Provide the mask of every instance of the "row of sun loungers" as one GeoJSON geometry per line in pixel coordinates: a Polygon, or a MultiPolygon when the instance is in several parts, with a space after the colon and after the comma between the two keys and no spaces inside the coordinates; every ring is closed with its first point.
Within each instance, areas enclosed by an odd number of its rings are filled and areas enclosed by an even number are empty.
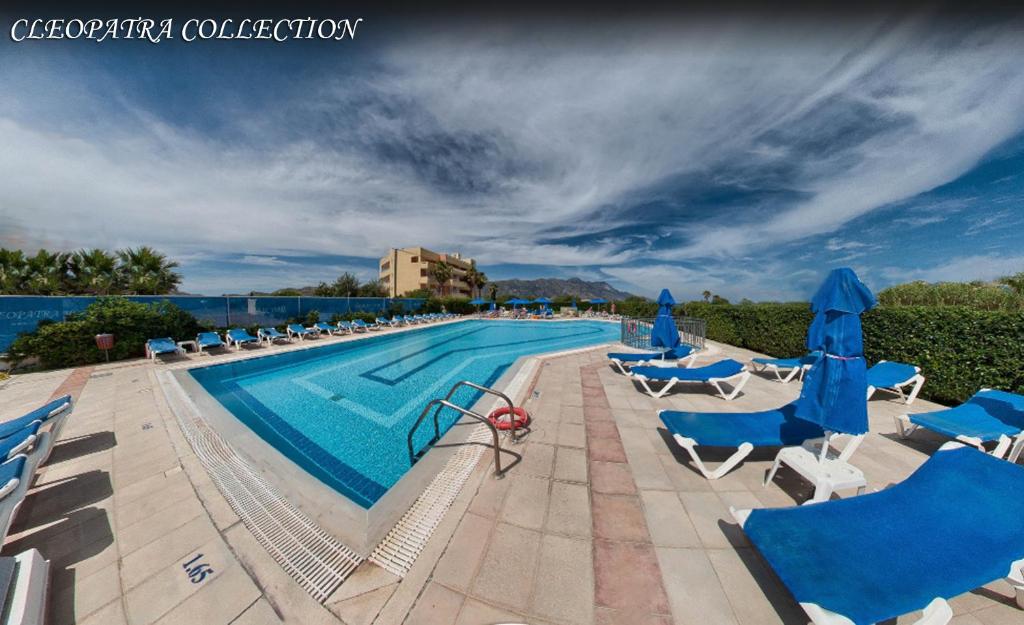
{"type": "MultiPolygon", "coordinates": [[[[37,468],[47,460],[73,407],[71,396],[63,396],[21,417],[0,423],[0,542],[5,540],[12,523],[34,479],[37,468]]],[[[0,558],[0,609],[5,623],[43,623],[49,564],[35,548],[10,557],[0,558]]]]}
{"type": "MultiPolygon", "coordinates": [[[[400,315],[390,318],[378,317],[372,324],[359,319],[351,321],[340,321],[335,324],[320,322],[308,327],[296,323],[288,324],[284,333],[273,327],[259,328],[255,337],[243,328],[230,329],[222,336],[216,332],[201,332],[194,341],[195,348],[198,353],[211,349],[234,347],[237,351],[245,344],[272,344],[279,341],[289,342],[297,338],[301,340],[318,337],[324,334],[335,335],[366,333],[387,328],[425,324],[456,318],[454,314],[431,313],[424,315],[400,315]]],[[[183,345],[190,342],[175,342],[171,337],[150,339],[146,344],[146,356],[154,361],[157,355],[174,354],[184,355],[186,351],[183,345]]]]}
{"type": "MultiPolygon", "coordinates": [[[[862,495],[866,484],[862,473],[848,463],[864,436],[830,435],[818,425],[795,417],[797,402],[772,410],[743,413],[703,413],[663,410],[658,415],[670,434],[707,479],[718,479],[733,470],[756,447],[781,448],[764,481],[769,484],[783,463],[816,485],[810,505],[781,509],[731,510],[735,518],[814,623],[821,625],[868,625],[923,610],[917,625],[944,625],[954,617],[947,600],[1003,577],[1015,590],[1017,604],[1024,609],[1024,499],[1016,495],[1024,490],[1024,468],[1016,464],[1024,452],[1024,395],[984,388],[960,406],[931,412],[901,415],[895,421],[903,438],[922,427],[952,438],[906,481],[874,494],[862,495]],[[737,449],[724,462],[711,469],[697,452],[700,446],[737,449]],[[855,486],[859,496],[831,501],[833,490],[855,486]],[[842,438],[847,440],[839,453],[831,446],[842,438]]],[[[651,396],[660,397],[676,382],[736,379],[741,363],[726,359],[704,367],[693,367],[693,352],[684,347],[661,353],[607,355],[620,371],[633,377],[651,396]],[[666,383],[659,393],[649,387],[652,380],[666,383]]],[[[882,361],[867,370],[868,399],[879,389],[894,392],[908,405],[915,400],[925,380],[918,366],[882,361]]],[[[802,376],[818,355],[792,359],[754,358],[754,366],[774,373],[783,384],[802,376]]]]}

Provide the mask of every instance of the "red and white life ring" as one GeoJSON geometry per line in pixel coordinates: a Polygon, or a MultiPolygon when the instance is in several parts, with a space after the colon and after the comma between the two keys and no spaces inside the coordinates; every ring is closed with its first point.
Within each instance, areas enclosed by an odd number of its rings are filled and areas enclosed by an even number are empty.
{"type": "MultiPolygon", "coordinates": [[[[509,418],[510,409],[506,406],[495,409],[488,415],[488,419],[498,430],[507,430],[511,429],[513,420],[509,418]]],[[[529,423],[530,419],[529,415],[525,409],[521,407],[517,407],[513,410],[515,415],[514,422],[517,429],[525,426],[529,423]]]]}

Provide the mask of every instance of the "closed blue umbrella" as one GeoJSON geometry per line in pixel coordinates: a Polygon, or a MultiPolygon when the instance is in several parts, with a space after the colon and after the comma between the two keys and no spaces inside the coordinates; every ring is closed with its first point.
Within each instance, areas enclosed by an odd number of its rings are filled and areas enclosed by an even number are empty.
{"type": "Polygon", "coordinates": [[[680,337],[672,313],[672,309],[676,302],[667,289],[663,289],[658,298],[659,311],[652,328],[650,342],[652,347],[674,348],[680,344],[680,337]]]}
{"type": "Polygon", "coordinates": [[[868,426],[866,393],[867,386],[861,322],[860,315],[877,304],[873,294],[848,267],[832,270],[812,300],[811,307],[816,316],[808,331],[807,346],[812,351],[819,350],[823,352],[806,374],[795,414],[799,418],[819,424],[824,430],[856,435],[867,432],[868,426]]]}

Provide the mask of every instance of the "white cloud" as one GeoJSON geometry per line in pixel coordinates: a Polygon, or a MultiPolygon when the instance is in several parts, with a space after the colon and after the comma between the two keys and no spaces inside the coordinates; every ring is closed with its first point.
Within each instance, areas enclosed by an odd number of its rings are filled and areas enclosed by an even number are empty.
{"type": "Polygon", "coordinates": [[[882,271],[883,276],[890,281],[901,283],[919,280],[927,282],[938,282],[947,281],[964,282],[976,280],[990,280],[1024,271],[1024,256],[990,255],[968,255],[951,259],[947,262],[933,267],[901,268],[890,267],[882,271]]]}
{"type": "MultiPolygon", "coordinates": [[[[56,247],[154,245],[180,258],[240,253],[253,265],[280,269],[292,253],[377,257],[389,247],[415,244],[462,251],[486,264],[599,266],[610,275],[655,290],[660,282],[623,266],[645,258],[657,258],[665,280],[700,282],[743,298],[801,296],[769,285],[741,260],[810,236],[827,234],[875,208],[934,188],[966,171],[989,150],[1024,127],[1024,74],[1018,67],[1024,48],[1017,24],[1000,24],[948,38],[945,30],[919,20],[876,20],[830,29],[814,22],[787,25],[785,33],[752,18],[742,23],[673,24],[670,28],[573,36],[531,27],[527,42],[518,30],[477,28],[444,34],[412,34],[375,53],[373,75],[325,67],[300,93],[286,93],[266,107],[228,116],[244,143],[176,126],[134,103],[74,84],[74,102],[48,101],[38,114],[17,96],[23,76],[0,68],[0,137],[0,241],[56,247]],[[785,182],[805,198],[772,211],[728,214],[715,210],[682,223],[673,213],[663,219],[667,246],[650,253],[653,236],[624,248],[615,237],[573,244],[546,241],[553,227],[567,235],[596,233],[638,220],[637,205],[669,178],[720,175],[742,189],[749,173],[790,167],[785,182]],[[862,108],[871,132],[860,138],[841,134],[816,147],[810,143],[862,108]],[[710,274],[672,267],[673,261],[723,259],[710,274]],[[73,107],[90,112],[83,116],[54,114],[73,107]]],[[[864,243],[833,237],[825,247],[855,259],[864,243]]],[[[914,215],[902,219],[907,226],[931,224],[938,217],[914,215]]],[[[689,197],[677,198],[684,214],[689,197]]],[[[787,264],[772,267],[785,276],[787,264]]]]}

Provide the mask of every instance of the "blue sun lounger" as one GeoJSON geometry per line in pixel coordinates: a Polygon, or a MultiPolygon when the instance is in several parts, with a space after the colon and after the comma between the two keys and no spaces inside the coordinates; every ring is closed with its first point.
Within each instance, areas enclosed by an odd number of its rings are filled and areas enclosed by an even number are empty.
{"type": "Polygon", "coordinates": [[[370,326],[361,320],[360,319],[356,319],[351,322],[351,326],[353,330],[353,332],[360,331],[365,333],[369,331],[370,326]]]}
{"type": "Polygon", "coordinates": [[[240,350],[243,344],[252,343],[260,344],[260,340],[257,336],[252,336],[248,331],[242,328],[235,328],[227,331],[226,336],[228,345],[235,345],[236,351],[240,350]]]}
{"type": "Polygon", "coordinates": [[[723,399],[730,400],[735,398],[750,377],[750,373],[743,364],[731,359],[725,359],[709,365],[691,368],[648,366],[635,366],[631,368],[629,376],[639,382],[650,396],[657,399],[662,397],[679,382],[697,382],[711,384],[723,399]],[[664,382],[663,388],[657,392],[653,391],[649,385],[651,381],[664,382]],[[720,385],[724,382],[733,386],[731,393],[725,393],[720,385]]]}
{"type": "Polygon", "coordinates": [[[159,338],[149,339],[146,343],[145,348],[146,356],[155,362],[157,355],[172,353],[184,355],[185,351],[182,347],[178,346],[172,338],[167,337],[165,338],[159,338]]]}
{"type": "Polygon", "coordinates": [[[907,364],[882,360],[868,369],[867,374],[867,398],[870,399],[876,390],[884,390],[899,395],[907,404],[911,404],[916,398],[926,380],[920,373],[920,368],[916,366],[907,364]],[[906,386],[911,386],[910,393],[906,394],[904,390],[906,386]]]}
{"type": "Polygon", "coordinates": [[[608,358],[623,374],[628,375],[627,367],[652,361],[662,361],[673,360],[678,361],[680,365],[687,367],[691,366],[696,354],[690,345],[680,345],[663,352],[640,352],[636,353],[622,352],[607,353],[608,358]]]}
{"type": "Polygon", "coordinates": [[[219,335],[215,332],[202,332],[197,335],[196,340],[197,352],[200,353],[205,349],[225,347],[225,346],[219,335]]]}
{"type": "MultiPolygon", "coordinates": [[[[701,474],[709,480],[719,479],[731,471],[757,447],[783,447],[780,458],[786,448],[798,446],[817,446],[813,454],[798,455],[818,457],[826,432],[818,425],[795,417],[796,401],[777,409],[746,413],[699,413],[663,410],[658,415],[677,444],[686,451],[701,474]],[[735,452],[714,469],[709,468],[697,452],[698,446],[736,448],[735,452]]],[[[815,466],[809,466],[799,472],[815,482],[814,500],[827,500],[835,489],[847,486],[859,471],[846,463],[862,441],[863,436],[851,437],[838,457],[814,460],[815,466]]],[[[778,466],[778,460],[765,479],[765,485],[769,484],[778,466]]],[[[839,435],[833,435],[831,442],[839,435]]]]}
{"type": "Polygon", "coordinates": [[[787,384],[795,378],[803,376],[803,372],[810,368],[820,355],[820,352],[813,352],[801,357],[780,359],[756,357],[752,359],[752,366],[758,371],[772,371],[780,383],[787,384]],[[784,378],[782,374],[784,370],[790,371],[784,378]]]}
{"type": "Polygon", "coordinates": [[[312,331],[316,333],[325,333],[329,335],[333,335],[336,333],[340,333],[340,326],[334,326],[325,322],[318,322],[309,328],[312,331]]]}
{"type": "Polygon", "coordinates": [[[65,395],[50,402],[20,417],[0,423],[0,438],[8,438],[34,423],[47,426],[55,441],[68,416],[73,411],[73,402],[70,395],[65,395]]]}
{"type": "Polygon", "coordinates": [[[295,337],[299,337],[300,341],[305,339],[307,337],[315,337],[319,336],[319,333],[304,327],[300,324],[296,323],[286,325],[286,331],[289,337],[293,338],[295,337]]]}
{"type": "Polygon", "coordinates": [[[923,609],[918,625],[944,625],[954,616],[947,600],[1004,577],[1016,592],[1017,606],[1024,607],[1024,499],[1024,468],[949,442],[904,481],[878,493],[792,508],[731,511],[749,538],[816,625],[870,625],[923,609]]]}
{"type": "Polygon", "coordinates": [[[279,331],[274,327],[267,327],[263,328],[259,328],[257,334],[260,339],[265,341],[269,344],[279,340],[290,341],[291,337],[288,335],[279,331]]]}
{"type": "Polygon", "coordinates": [[[896,423],[903,438],[907,437],[920,426],[983,450],[985,443],[997,443],[991,454],[1002,458],[1010,450],[1009,460],[1014,463],[1024,450],[1024,396],[1006,391],[983,389],[959,406],[937,411],[896,416],[896,423]]]}

